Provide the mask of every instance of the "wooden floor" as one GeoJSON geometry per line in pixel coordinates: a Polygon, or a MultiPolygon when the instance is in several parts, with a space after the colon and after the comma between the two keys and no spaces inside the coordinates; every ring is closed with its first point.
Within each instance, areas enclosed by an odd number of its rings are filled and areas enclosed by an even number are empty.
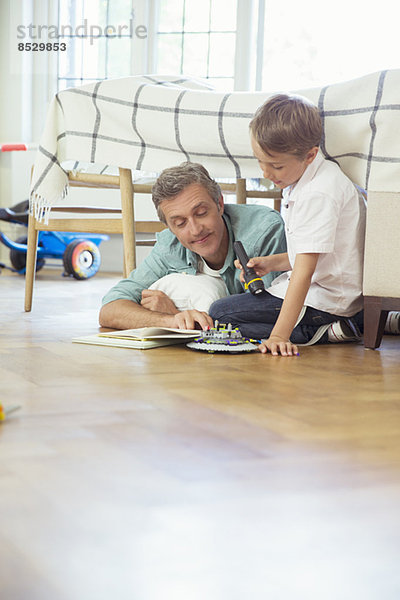
{"type": "Polygon", "coordinates": [[[380,351],[364,350],[362,345],[333,345],[303,349],[299,358],[275,358],[259,355],[216,356],[173,347],[145,351],[71,344],[72,337],[96,332],[99,300],[115,279],[99,275],[87,282],[62,278],[57,270],[38,273],[32,314],[23,313],[24,280],[18,275],[0,275],[0,399],[6,406],[18,403],[22,408],[0,426],[0,596],[2,600],[396,600],[400,599],[400,337],[385,337],[380,351]]]}

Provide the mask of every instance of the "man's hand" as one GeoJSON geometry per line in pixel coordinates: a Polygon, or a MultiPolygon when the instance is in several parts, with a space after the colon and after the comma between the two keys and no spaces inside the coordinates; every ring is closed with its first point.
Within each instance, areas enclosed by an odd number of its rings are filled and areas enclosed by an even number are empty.
{"type": "Polygon", "coordinates": [[[195,310],[186,310],[177,313],[174,317],[171,327],[181,329],[198,329],[205,330],[209,327],[213,327],[213,321],[207,313],[195,310]]]}
{"type": "Polygon", "coordinates": [[[213,327],[213,321],[207,313],[195,310],[191,310],[179,311],[171,299],[163,292],[159,290],[147,290],[142,291],[141,306],[150,311],[169,315],[167,327],[179,329],[199,329],[204,330],[209,327],[213,327]]]}
{"type": "Polygon", "coordinates": [[[174,315],[179,312],[178,310],[173,302],[164,292],[157,290],[153,290],[145,289],[142,293],[142,299],[140,303],[142,307],[148,310],[156,312],[174,315]]]}
{"type": "Polygon", "coordinates": [[[297,346],[291,343],[290,340],[286,340],[276,335],[272,335],[267,339],[262,341],[258,349],[261,353],[267,353],[269,350],[273,356],[278,356],[279,354],[282,356],[291,356],[295,355],[298,356],[299,354],[297,346]]]}

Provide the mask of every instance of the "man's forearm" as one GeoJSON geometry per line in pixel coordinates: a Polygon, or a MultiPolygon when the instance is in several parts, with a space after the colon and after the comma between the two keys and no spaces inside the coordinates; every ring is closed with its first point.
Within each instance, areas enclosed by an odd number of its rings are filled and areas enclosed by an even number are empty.
{"type": "Polygon", "coordinates": [[[144,308],[132,300],[120,299],[106,304],[101,308],[99,318],[100,326],[115,329],[126,329],[155,326],[174,327],[173,323],[174,315],[156,312],[144,308]]]}

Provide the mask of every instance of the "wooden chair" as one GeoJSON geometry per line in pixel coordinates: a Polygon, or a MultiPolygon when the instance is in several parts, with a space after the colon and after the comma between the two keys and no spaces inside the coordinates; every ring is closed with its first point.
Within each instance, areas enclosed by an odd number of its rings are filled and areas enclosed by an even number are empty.
{"type": "Polygon", "coordinates": [[[71,217],[55,218],[50,218],[47,225],[36,220],[34,216],[29,215],[25,291],[25,311],[29,312],[32,307],[33,289],[35,276],[38,235],[39,231],[59,231],[114,234],[122,234],[124,260],[123,273],[126,277],[136,265],[136,245],[148,244],[152,242],[141,242],[136,240],[136,233],[154,233],[165,228],[162,223],[146,221],[135,221],[134,214],[134,193],[151,193],[152,184],[133,184],[131,169],[119,169],[119,176],[102,175],[83,173],[74,174],[69,172],[69,186],[77,187],[120,189],[121,199],[121,208],[75,207],[62,206],[52,207],[51,215],[58,212],[71,213],[71,217]],[[79,214],[85,214],[85,218],[76,217],[79,214]],[[106,218],[107,214],[112,218],[106,218]]]}
{"type": "Polygon", "coordinates": [[[272,190],[247,190],[245,178],[237,178],[236,184],[222,183],[219,184],[222,190],[226,192],[236,194],[236,202],[239,204],[246,204],[248,198],[266,198],[274,200],[274,209],[280,212],[281,208],[281,202],[282,194],[281,190],[274,189],[272,190]]]}
{"type": "MultiPolygon", "coordinates": [[[[121,208],[76,207],[56,206],[51,209],[51,215],[58,212],[74,214],[71,218],[50,218],[47,225],[36,220],[34,216],[29,215],[25,291],[25,311],[30,312],[32,307],[33,290],[36,268],[36,260],[39,231],[59,231],[114,234],[123,234],[123,250],[124,260],[123,273],[125,278],[136,267],[136,246],[153,244],[154,240],[140,241],[136,240],[136,233],[149,233],[154,234],[164,229],[165,225],[157,221],[136,221],[134,217],[134,193],[151,193],[152,184],[145,184],[133,183],[131,170],[119,168],[119,176],[91,174],[85,173],[69,174],[69,186],[77,187],[120,189],[121,199],[121,208]],[[76,214],[86,214],[86,218],[76,218],[76,214]],[[114,217],[107,219],[103,215],[109,215],[114,217]],[[104,218],[96,218],[101,213],[104,218]],[[114,218],[117,214],[121,218],[114,218]]],[[[245,204],[248,198],[274,198],[274,209],[280,211],[281,192],[276,190],[256,191],[246,189],[246,179],[237,179],[237,183],[220,183],[222,191],[236,195],[236,203],[245,204]]]]}

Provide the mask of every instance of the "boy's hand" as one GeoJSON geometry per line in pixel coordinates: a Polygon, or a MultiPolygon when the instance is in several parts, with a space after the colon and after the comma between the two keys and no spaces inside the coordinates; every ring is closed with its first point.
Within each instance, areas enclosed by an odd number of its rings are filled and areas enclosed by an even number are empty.
{"type": "MultiPolygon", "coordinates": [[[[247,266],[253,268],[257,276],[261,277],[269,273],[273,270],[270,263],[270,257],[254,257],[249,259],[247,266]]],[[[240,280],[244,283],[243,268],[240,263],[237,259],[234,262],[236,268],[241,269],[240,280]]]]}
{"type": "Polygon", "coordinates": [[[261,353],[267,353],[269,350],[273,356],[278,356],[279,354],[282,356],[291,356],[295,355],[298,356],[299,354],[297,346],[291,343],[290,341],[275,335],[271,335],[268,339],[262,341],[258,349],[261,353]]]}

